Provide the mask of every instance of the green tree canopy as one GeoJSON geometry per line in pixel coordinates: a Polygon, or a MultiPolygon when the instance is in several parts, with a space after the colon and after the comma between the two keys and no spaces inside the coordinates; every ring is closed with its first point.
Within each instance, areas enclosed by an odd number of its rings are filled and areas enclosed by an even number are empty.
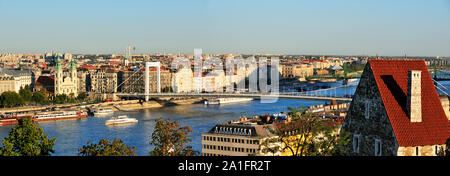
{"type": "Polygon", "coordinates": [[[0,147],[0,156],[48,156],[55,151],[53,147],[56,139],[54,138],[49,139],[49,134],[44,134],[44,130],[38,127],[30,118],[20,119],[18,124],[10,131],[9,136],[5,138],[2,142],[3,147],[0,147]]]}
{"type": "Polygon", "coordinates": [[[26,102],[30,102],[32,101],[32,97],[33,93],[28,85],[26,85],[26,86],[20,89],[19,92],[20,97],[26,102]]]}
{"type": "Polygon", "coordinates": [[[177,121],[172,121],[172,119],[164,120],[162,117],[156,120],[154,132],[152,134],[152,139],[149,145],[154,145],[155,147],[150,153],[150,155],[155,156],[193,156],[198,154],[198,152],[193,150],[191,146],[185,146],[186,142],[191,142],[191,138],[187,138],[192,131],[189,127],[181,127],[177,121]]]}
{"type": "Polygon", "coordinates": [[[40,104],[44,103],[47,99],[47,95],[45,93],[39,92],[33,92],[31,100],[36,103],[39,104],[40,104]]]}
{"type": "Polygon", "coordinates": [[[112,143],[107,139],[101,139],[98,144],[93,144],[90,142],[86,145],[79,149],[79,156],[136,156],[135,149],[136,151],[136,147],[131,147],[123,143],[123,140],[117,139],[115,138],[112,143]]]}
{"type": "Polygon", "coordinates": [[[0,96],[0,107],[13,107],[20,106],[24,104],[24,102],[20,95],[15,92],[11,91],[5,91],[7,92],[3,92],[0,96]]]}
{"type": "Polygon", "coordinates": [[[80,100],[85,100],[87,98],[87,94],[85,92],[81,92],[83,93],[78,94],[77,99],[80,100]]]}

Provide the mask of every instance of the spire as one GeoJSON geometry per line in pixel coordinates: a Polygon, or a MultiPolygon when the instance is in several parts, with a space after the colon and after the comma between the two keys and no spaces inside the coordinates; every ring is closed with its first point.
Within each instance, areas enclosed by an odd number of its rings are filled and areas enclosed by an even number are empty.
{"type": "Polygon", "coordinates": [[[70,70],[76,70],[76,65],[73,58],[71,59],[70,70]]]}
{"type": "Polygon", "coordinates": [[[56,61],[55,71],[56,70],[62,70],[61,63],[60,64],[61,60],[60,62],[60,57],[58,54],[56,61]]]}
{"type": "Polygon", "coordinates": [[[23,68],[23,64],[22,60],[20,60],[19,65],[19,69],[22,70],[23,68]]]}

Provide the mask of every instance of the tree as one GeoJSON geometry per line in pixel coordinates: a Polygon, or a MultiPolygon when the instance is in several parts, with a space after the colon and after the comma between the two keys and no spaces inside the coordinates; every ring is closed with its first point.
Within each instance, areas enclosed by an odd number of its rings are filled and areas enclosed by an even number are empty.
{"type": "Polygon", "coordinates": [[[11,91],[5,91],[7,92],[3,92],[0,96],[0,106],[3,107],[14,107],[23,105],[24,103],[23,99],[20,96],[20,95],[15,92],[11,91]]]}
{"type": "Polygon", "coordinates": [[[287,153],[293,156],[321,156],[342,155],[346,150],[344,146],[350,141],[348,139],[349,133],[343,132],[339,132],[339,126],[331,120],[325,120],[313,114],[305,113],[305,109],[287,107],[291,111],[287,114],[291,117],[292,121],[290,122],[275,124],[273,128],[268,128],[269,131],[278,137],[268,139],[271,141],[262,143],[265,149],[271,153],[278,153],[276,152],[287,153]],[[274,143],[279,143],[282,145],[271,145],[271,147],[266,147],[274,143]]]}
{"type": "Polygon", "coordinates": [[[180,127],[177,121],[172,121],[172,119],[164,120],[162,117],[156,120],[154,132],[152,134],[152,140],[149,145],[154,145],[155,147],[150,153],[150,155],[155,156],[193,156],[198,154],[198,152],[193,150],[191,146],[185,146],[186,142],[191,142],[191,139],[187,136],[193,131],[188,127],[180,127]]]}
{"type": "Polygon", "coordinates": [[[78,94],[77,99],[80,100],[85,100],[87,98],[87,94],[85,92],[81,92],[83,93],[78,94]]]}
{"type": "Polygon", "coordinates": [[[136,147],[131,147],[123,143],[123,140],[119,140],[115,138],[112,143],[107,139],[101,139],[98,144],[93,144],[89,141],[86,145],[79,149],[79,156],[136,156],[135,149],[136,151],[136,147]]]}
{"type": "Polygon", "coordinates": [[[32,101],[32,97],[33,93],[28,85],[26,85],[26,86],[20,89],[19,92],[20,97],[26,102],[30,102],[32,101]]]}
{"type": "Polygon", "coordinates": [[[31,99],[34,102],[38,104],[40,104],[44,103],[47,98],[45,93],[39,92],[33,92],[31,99]]]}
{"type": "Polygon", "coordinates": [[[44,130],[38,127],[30,118],[20,119],[18,124],[10,131],[9,136],[5,138],[2,142],[3,146],[0,149],[0,156],[50,156],[50,153],[54,153],[54,148],[53,148],[56,139],[54,138],[49,139],[49,134],[44,134],[44,130]]]}

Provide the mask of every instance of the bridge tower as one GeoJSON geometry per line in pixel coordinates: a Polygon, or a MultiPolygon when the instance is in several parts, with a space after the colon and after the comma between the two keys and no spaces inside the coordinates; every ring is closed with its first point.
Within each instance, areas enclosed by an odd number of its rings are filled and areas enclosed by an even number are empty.
{"type": "Polygon", "coordinates": [[[160,73],[160,69],[161,65],[160,62],[146,62],[145,65],[145,101],[149,101],[150,87],[150,80],[149,76],[150,72],[150,67],[156,67],[157,69],[157,93],[161,93],[160,73]]]}

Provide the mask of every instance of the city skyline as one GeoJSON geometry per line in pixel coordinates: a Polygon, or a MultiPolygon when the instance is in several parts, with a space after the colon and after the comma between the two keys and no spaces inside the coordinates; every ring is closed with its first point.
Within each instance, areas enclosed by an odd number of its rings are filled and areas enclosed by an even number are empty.
{"type": "Polygon", "coordinates": [[[445,0],[425,1],[355,1],[349,0],[336,2],[326,0],[318,2],[308,1],[208,1],[195,0],[187,2],[174,0],[168,1],[69,1],[10,1],[0,0],[0,15],[5,26],[0,29],[0,52],[23,53],[65,52],[79,54],[124,54],[126,45],[136,46],[136,53],[181,53],[192,54],[194,48],[203,48],[204,54],[221,53],[248,54],[259,53],[297,55],[335,55],[426,56],[450,56],[450,22],[450,1],[445,0]]]}

